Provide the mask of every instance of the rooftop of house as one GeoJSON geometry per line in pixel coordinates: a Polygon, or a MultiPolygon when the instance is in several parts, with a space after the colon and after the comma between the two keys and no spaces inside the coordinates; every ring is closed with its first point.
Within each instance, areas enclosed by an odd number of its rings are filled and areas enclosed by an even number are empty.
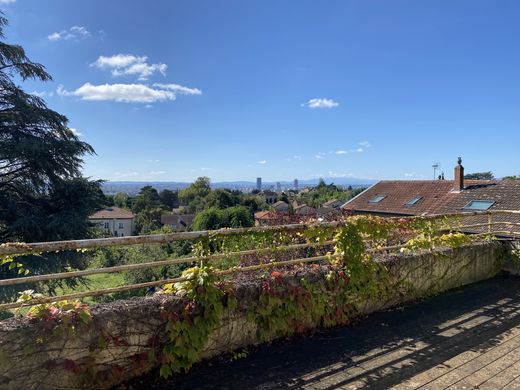
{"type": "Polygon", "coordinates": [[[281,200],[276,202],[271,206],[274,208],[281,206],[288,206],[288,204],[284,201],[281,200]]]}
{"type": "Polygon", "coordinates": [[[102,209],[91,215],[88,219],[133,219],[134,215],[131,211],[127,210],[117,207],[110,207],[108,208],[102,209]]]}
{"type": "Polygon", "coordinates": [[[294,210],[295,214],[312,214],[316,213],[316,209],[306,204],[304,204],[294,207],[294,210]]]}
{"type": "Polygon", "coordinates": [[[323,202],[323,207],[327,207],[332,205],[340,201],[336,200],[338,199],[333,199],[328,201],[324,203],[323,202]]]}
{"type": "Polygon", "coordinates": [[[468,211],[505,210],[520,210],[520,181],[508,180],[464,180],[464,169],[459,158],[459,162],[455,169],[455,180],[425,180],[421,181],[389,180],[380,181],[346,203],[342,206],[343,210],[355,212],[374,213],[398,215],[431,215],[453,213],[468,211]]]}
{"type": "Polygon", "coordinates": [[[271,219],[277,219],[280,217],[271,211],[267,210],[265,211],[260,211],[255,213],[254,216],[255,219],[259,220],[264,219],[262,220],[271,219]]]}
{"type": "Polygon", "coordinates": [[[161,223],[164,224],[170,225],[179,223],[188,226],[192,224],[195,217],[195,215],[193,214],[183,214],[173,213],[171,214],[163,214],[161,217],[161,223]]]}
{"type": "Polygon", "coordinates": [[[446,180],[428,181],[406,181],[381,181],[368,189],[342,206],[344,210],[405,215],[430,215],[452,213],[467,211],[503,210],[520,210],[520,181],[505,180],[501,181],[467,181],[462,191],[453,191],[454,182],[446,180]]]}

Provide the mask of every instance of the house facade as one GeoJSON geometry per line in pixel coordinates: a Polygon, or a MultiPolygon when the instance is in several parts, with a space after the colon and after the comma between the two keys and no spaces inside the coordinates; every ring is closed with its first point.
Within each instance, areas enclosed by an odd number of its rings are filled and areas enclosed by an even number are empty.
{"type": "Polygon", "coordinates": [[[268,190],[263,190],[260,195],[262,196],[264,201],[269,205],[276,203],[278,196],[279,195],[275,192],[268,190]]]}
{"type": "Polygon", "coordinates": [[[134,214],[127,210],[116,207],[110,207],[98,211],[88,218],[90,222],[98,226],[106,235],[120,237],[133,235],[135,231],[134,220],[134,214]]]}

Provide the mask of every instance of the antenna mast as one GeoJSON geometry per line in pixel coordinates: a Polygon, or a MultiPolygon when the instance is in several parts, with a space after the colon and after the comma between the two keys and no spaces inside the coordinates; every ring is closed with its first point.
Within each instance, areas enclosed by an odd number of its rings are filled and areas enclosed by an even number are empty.
{"type": "Polygon", "coordinates": [[[440,163],[439,162],[435,162],[432,164],[433,172],[433,177],[435,181],[437,178],[437,173],[436,175],[437,170],[440,166],[440,163]]]}

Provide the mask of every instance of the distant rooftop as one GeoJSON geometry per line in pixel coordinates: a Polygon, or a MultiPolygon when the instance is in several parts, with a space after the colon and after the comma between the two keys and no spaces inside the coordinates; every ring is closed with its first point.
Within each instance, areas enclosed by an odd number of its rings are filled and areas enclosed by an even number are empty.
{"type": "Polygon", "coordinates": [[[134,214],[127,210],[117,207],[110,207],[98,211],[90,216],[89,215],[89,219],[130,219],[134,218],[134,214]]]}

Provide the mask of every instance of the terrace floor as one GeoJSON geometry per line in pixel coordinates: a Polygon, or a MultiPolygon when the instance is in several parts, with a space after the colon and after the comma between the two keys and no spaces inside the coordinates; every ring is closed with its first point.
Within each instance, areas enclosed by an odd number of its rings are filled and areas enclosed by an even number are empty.
{"type": "Polygon", "coordinates": [[[354,325],[320,332],[311,337],[304,337],[262,346],[250,351],[248,357],[232,361],[216,360],[198,365],[189,374],[166,381],[155,379],[157,374],[134,381],[126,388],[173,389],[387,389],[520,389],[520,278],[499,277],[451,291],[416,304],[371,315],[354,325]]]}

